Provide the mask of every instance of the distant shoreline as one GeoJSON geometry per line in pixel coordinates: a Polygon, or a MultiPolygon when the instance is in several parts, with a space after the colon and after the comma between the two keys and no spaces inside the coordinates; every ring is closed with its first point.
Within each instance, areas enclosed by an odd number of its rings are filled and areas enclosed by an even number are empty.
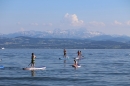
{"type": "Polygon", "coordinates": [[[100,41],[102,40],[99,41],[87,39],[66,39],[68,38],[63,39],[59,38],[38,38],[22,37],[18,37],[16,38],[2,38],[0,41],[0,45],[1,49],[3,47],[6,49],[65,49],[63,48],[70,49],[130,49],[130,41],[125,42],[108,40],[104,40],[100,41]]]}

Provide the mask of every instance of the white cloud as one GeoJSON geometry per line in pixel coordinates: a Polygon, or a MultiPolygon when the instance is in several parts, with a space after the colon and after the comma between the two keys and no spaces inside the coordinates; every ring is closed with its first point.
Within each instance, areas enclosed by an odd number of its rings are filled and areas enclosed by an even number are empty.
{"type": "Polygon", "coordinates": [[[25,31],[23,27],[22,28],[21,26],[20,31],[23,31],[21,32],[25,31]]]}
{"type": "Polygon", "coordinates": [[[130,25],[130,20],[125,23],[128,25],[130,25]]]}
{"type": "Polygon", "coordinates": [[[18,25],[19,25],[22,23],[20,22],[15,23],[18,25]]]}
{"type": "Polygon", "coordinates": [[[48,23],[49,26],[52,26],[52,23],[48,23]]]}
{"type": "Polygon", "coordinates": [[[90,24],[88,25],[95,26],[101,26],[101,27],[106,25],[102,22],[93,21],[88,23],[90,24]]]}
{"type": "Polygon", "coordinates": [[[43,26],[52,26],[52,23],[43,23],[43,26]]]}
{"type": "Polygon", "coordinates": [[[122,25],[122,23],[115,20],[114,23],[114,25],[122,25]]]}
{"type": "Polygon", "coordinates": [[[38,23],[31,23],[31,25],[38,26],[38,23]]]}
{"type": "Polygon", "coordinates": [[[73,26],[80,26],[84,23],[83,20],[79,20],[76,14],[71,14],[73,15],[66,13],[64,17],[64,18],[66,22],[67,23],[68,23],[73,26]]]}

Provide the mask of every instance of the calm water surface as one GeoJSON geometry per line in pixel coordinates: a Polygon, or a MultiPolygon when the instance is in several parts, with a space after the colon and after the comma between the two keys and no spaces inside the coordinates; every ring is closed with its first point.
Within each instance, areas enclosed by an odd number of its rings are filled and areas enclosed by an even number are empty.
{"type": "Polygon", "coordinates": [[[0,69],[0,85],[3,86],[130,86],[130,50],[128,49],[89,49],[83,50],[85,49],[80,49],[84,58],[78,62],[81,64],[81,67],[76,69],[71,66],[74,62],[74,58],[77,57],[77,53],[78,49],[67,49],[67,56],[69,56],[69,59],[64,64],[64,60],[59,60],[59,58],[63,58],[63,50],[61,49],[3,49],[5,50],[0,50],[0,59],[3,59],[0,63],[1,66],[2,64],[5,68],[4,69],[0,69]],[[45,66],[47,67],[46,70],[36,70],[34,71],[22,70],[22,68],[27,67],[29,67],[30,60],[32,51],[36,56],[36,67],[40,67],[45,66]]]}

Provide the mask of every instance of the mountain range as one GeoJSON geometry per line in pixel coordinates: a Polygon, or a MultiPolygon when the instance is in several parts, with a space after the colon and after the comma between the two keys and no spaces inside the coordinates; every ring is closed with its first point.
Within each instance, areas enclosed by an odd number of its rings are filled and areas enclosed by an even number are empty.
{"type": "Polygon", "coordinates": [[[5,34],[0,34],[1,39],[3,37],[9,38],[13,38],[21,36],[36,38],[69,38],[73,39],[71,38],[76,39],[87,39],[99,41],[109,40],[111,41],[126,42],[130,41],[130,37],[126,36],[122,36],[116,35],[117,36],[107,35],[101,32],[95,31],[89,31],[83,28],[79,29],[74,29],[66,30],[56,29],[48,31],[22,31],[13,33],[5,34]]]}
{"type": "Polygon", "coordinates": [[[101,35],[103,33],[99,32],[89,31],[85,29],[69,29],[71,30],[67,29],[69,30],[54,29],[55,30],[41,31],[21,31],[13,33],[7,34],[0,34],[1,37],[12,37],[25,36],[29,37],[42,38],[88,38],[101,35]]]}

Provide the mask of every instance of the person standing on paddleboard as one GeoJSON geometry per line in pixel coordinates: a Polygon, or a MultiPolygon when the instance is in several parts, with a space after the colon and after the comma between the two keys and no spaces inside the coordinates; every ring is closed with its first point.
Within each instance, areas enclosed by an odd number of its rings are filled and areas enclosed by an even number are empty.
{"type": "Polygon", "coordinates": [[[64,49],[64,56],[66,59],[66,49],[64,49]]]}
{"type": "Polygon", "coordinates": [[[80,55],[80,53],[79,49],[77,53],[78,55],[78,59],[80,55]]]}
{"type": "Polygon", "coordinates": [[[66,52],[67,52],[65,48],[63,52],[64,52],[64,57],[63,55],[64,59],[64,63],[66,63],[66,52]]]}
{"type": "Polygon", "coordinates": [[[31,60],[31,67],[34,67],[35,65],[35,61],[36,55],[35,57],[34,53],[32,53],[31,60]]]}
{"type": "Polygon", "coordinates": [[[74,62],[73,67],[77,67],[78,66],[78,62],[74,59],[74,62]]]}
{"type": "Polygon", "coordinates": [[[81,50],[80,53],[80,60],[82,56],[81,50]]]}

